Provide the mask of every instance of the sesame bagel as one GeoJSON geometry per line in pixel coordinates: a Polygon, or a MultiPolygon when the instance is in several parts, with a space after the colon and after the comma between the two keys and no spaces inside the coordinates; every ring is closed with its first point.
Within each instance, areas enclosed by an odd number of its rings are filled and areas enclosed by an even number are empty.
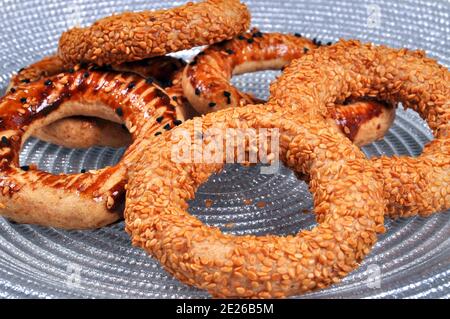
{"type": "Polygon", "coordinates": [[[394,103],[401,102],[405,108],[412,108],[426,121],[433,132],[435,139],[425,146],[421,155],[417,157],[400,156],[373,158],[370,163],[376,167],[384,187],[384,196],[387,203],[387,214],[393,217],[418,215],[427,216],[435,212],[444,211],[450,209],[450,73],[448,69],[440,65],[434,60],[426,57],[422,51],[412,51],[405,49],[395,49],[352,41],[341,41],[336,45],[321,48],[295,61],[287,67],[279,79],[272,84],[270,102],[289,106],[304,111],[313,100],[320,100],[316,108],[309,110],[326,117],[335,105],[350,97],[355,99],[366,97],[376,98],[394,103]]]}
{"type": "Polygon", "coordinates": [[[196,46],[207,45],[229,39],[247,30],[250,22],[250,14],[246,6],[238,0],[207,0],[195,4],[190,2],[182,6],[166,10],[137,12],[126,12],[99,20],[87,28],[75,28],[63,33],[59,43],[59,56],[67,63],[78,63],[83,62],[94,63],[98,65],[115,64],[139,60],[191,48],[196,46]]]}
{"type": "MultiPolygon", "coordinates": [[[[97,118],[82,116],[74,116],[67,118],[63,118],[35,131],[33,136],[45,141],[70,148],[86,148],[94,145],[114,147],[128,146],[131,142],[131,136],[122,125],[109,121],[97,118]]],[[[154,81],[169,93],[177,110],[177,115],[182,120],[193,116],[190,106],[180,97],[181,85],[179,79],[185,64],[183,60],[167,56],[163,56],[135,62],[111,66],[104,69],[117,71],[134,73],[146,78],[148,82],[154,81]],[[177,100],[174,96],[180,96],[177,100]]],[[[64,63],[57,55],[47,57],[20,70],[11,80],[7,92],[14,92],[25,87],[30,83],[65,72],[73,72],[79,69],[81,65],[70,66],[64,63]]]]}
{"type": "Polygon", "coordinates": [[[105,72],[81,69],[73,72],[64,73],[32,83],[7,95],[0,100],[0,214],[20,223],[29,223],[71,229],[97,228],[112,223],[120,218],[120,206],[126,180],[126,168],[125,163],[133,159],[144,132],[152,136],[158,135],[182,122],[176,118],[176,110],[163,90],[153,84],[148,84],[145,79],[129,73],[105,72]],[[38,170],[34,165],[19,167],[19,152],[24,141],[36,130],[62,118],[79,115],[93,116],[125,125],[131,134],[133,142],[117,165],[93,171],[70,175],[64,174],[55,175],[38,170]]]}

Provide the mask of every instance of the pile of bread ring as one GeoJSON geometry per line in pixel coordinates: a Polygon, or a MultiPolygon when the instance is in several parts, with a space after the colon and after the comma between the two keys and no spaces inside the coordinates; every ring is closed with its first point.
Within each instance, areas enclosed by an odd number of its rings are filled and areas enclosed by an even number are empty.
{"type": "Polygon", "coordinates": [[[324,288],[335,283],[356,268],[384,230],[384,217],[425,216],[450,209],[450,71],[422,52],[361,43],[355,40],[342,40],[333,44],[308,39],[299,34],[264,33],[250,28],[250,12],[239,0],[208,0],[167,10],[124,13],[101,19],[87,28],[74,28],[62,34],[57,54],[23,69],[13,78],[6,94],[0,101],[0,214],[14,221],[70,229],[98,228],[120,220],[124,206],[125,225],[133,244],[144,249],[180,281],[207,290],[213,297],[284,297],[324,288]],[[191,141],[210,128],[273,128],[279,131],[279,159],[307,181],[313,197],[318,226],[289,236],[234,236],[207,225],[187,212],[188,201],[195,197],[195,190],[226,163],[174,162],[170,154],[177,142],[176,133],[187,132],[191,141]],[[45,173],[34,166],[19,166],[20,147],[31,135],[68,147],[129,146],[123,157],[115,166],[70,175],[45,173]],[[383,137],[393,122],[398,103],[417,112],[427,122],[435,137],[418,157],[395,156],[367,159],[359,147],[383,137]],[[271,84],[269,101],[263,101],[234,87],[230,82],[232,75],[268,69],[283,69],[282,74],[271,84]],[[190,63],[165,55],[198,46],[206,46],[190,63]]]}

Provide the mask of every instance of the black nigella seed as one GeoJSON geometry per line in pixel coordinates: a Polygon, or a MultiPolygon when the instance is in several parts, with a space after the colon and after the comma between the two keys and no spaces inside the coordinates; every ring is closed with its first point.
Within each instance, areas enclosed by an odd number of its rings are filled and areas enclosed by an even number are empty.
{"type": "Polygon", "coordinates": [[[191,66],[195,66],[197,63],[197,61],[195,60],[192,61],[188,64],[191,66]]]}
{"type": "Polygon", "coordinates": [[[332,42],[330,41],[326,43],[327,46],[331,46],[332,44],[332,42]]]}
{"type": "Polygon", "coordinates": [[[154,79],[152,77],[148,77],[150,78],[147,78],[145,82],[148,84],[150,84],[154,83],[154,79]]]}
{"type": "Polygon", "coordinates": [[[90,76],[89,72],[86,72],[83,74],[84,78],[88,78],[90,76]]]}
{"type": "Polygon", "coordinates": [[[313,44],[315,44],[316,46],[317,42],[317,38],[313,38],[313,41],[312,39],[313,44]]]}
{"type": "Polygon", "coordinates": [[[242,35],[239,35],[238,38],[239,40],[243,40],[246,38],[242,35]]]}
{"type": "Polygon", "coordinates": [[[247,41],[250,45],[251,44],[254,42],[254,39],[252,38],[248,38],[247,41]]]}
{"type": "Polygon", "coordinates": [[[130,84],[129,82],[128,89],[130,90],[135,88],[136,87],[136,83],[135,82],[131,82],[130,84]]]}
{"type": "Polygon", "coordinates": [[[182,121],[180,120],[176,120],[172,123],[174,123],[174,125],[178,126],[182,124],[182,121]]]}
{"type": "Polygon", "coordinates": [[[254,33],[253,32],[253,37],[259,38],[263,37],[263,33],[259,31],[258,31],[254,33]]]}
{"type": "Polygon", "coordinates": [[[11,88],[10,91],[11,93],[15,93],[16,91],[16,89],[15,88],[11,88]]]}
{"type": "Polygon", "coordinates": [[[322,44],[322,41],[318,41],[315,43],[319,46],[323,45],[322,44]]]}
{"type": "Polygon", "coordinates": [[[128,130],[125,124],[123,124],[121,125],[122,129],[127,130],[128,130]]]}
{"type": "Polygon", "coordinates": [[[294,36],[297,37],[302,37],[302,34],[298,33],[295,33],[294,36]]]}
{"type": "Polygon", "coordinates": [[[7,137],[6,136],[2,136],[1,141],[2,144],[7,146],[11,144],[10,143],[7,137]]]}
{"type": "Polygon", "coordinates": [[[70,68],[68,71],[68,73],[72,74],[76,71],[72,68],[70,68]]]}
{"type": "Polygon", "coordinates": [[[165,130],[170,130],[171,129],[171,125],[169,123],[167,124],[163,127],[165,130]]]}
{"type": "Polygon", "coordinates": [[[160,85],[164,88],[165,88],[169,87],[173,85],[172,81],[169,79],[165,79],[160,81],[160,85]]]}
{"type": "Polygon", "coordinates": [[[303,53],[306,53],[310,50],[308,48],[304,47],[303,51],[305,52],[303,53]]]}
{"type": "Polygon", "coordinates": [[[199,96],[201,93],[199,88],[196,88],[195,91],[195,95],[199,96]]]}
{"type": "Polygon", "coordinates": [[[86,174],[86,168],[85,170],[84,168],[80,170],[80,173],[84,174],[85,172],[86,174]]]}
{"type": "Polygon", "coordinates": [[[226,51],[227,54],[232,55],[236,52],[232,51],[234,50],[228,49],[226,51]]]}
{"type": "Polygon", "coordinates": [[[179,100],[178,99],[178,97],[176,96],[172,96],[172,100],[175,101],[179,100]]]}
{"type": "Polygon", "coordinates": [[[44,83],[45,86],[51,86],[52,85],[52,81],[50,80],[46,80],[44,83]]]}
{"type": "Polygon", "coordinates": [[[26,97],[22,97],[20,100],[21,103],[23,104],[27,103],[27,98],[26,97]]]}
{"type": "Polygon", "coordinates": [[[215,102],[211,102],[207,105],[210,107],[215,107],[216,105],[216,103],[215,102]]]}
{"type": "Polygon", "coordinates": [[[206,52],[202,51],[196,55],[198,56],[196,57],[201,56],[205,55],[205,53],[206,52]]]}
{"type": "Polygon", "coordinates": [[[21,166],[20,169],[24,171],[27,171],[31,168],[27,165],[23,165],[25,166],[21,166]]]}
{"type": "Polygon", "coordinates": [[[26,68],[22,68],[20,69],[19,69],[18,73],[20,73],[24,71],[25,69],[26,68]]]}
{"type": "Polygon", "coordinates": [[[164,118],[165,117],[161,116],[157,118],[156,117],[156,121],[159,123],[161,123],[163,120],[164,118]]]}
{"type": "Polygon", "coordinates": [[[23,79],[19,82],[23,83],[26,83],[27,84],[31,82],[30,79],[26,78],[27,79],[23,79]]]}
{"type": "Polygon", "coordinates": [[[157,132],[153,135],[158,136],[162,134],[162,132],[157,132]]]}
{"type": "Polygon", "coordinates": [[[123,115],[123,109],[119,107],[115,109],[115,111],[118,116],[122,117],[123,115]]]}

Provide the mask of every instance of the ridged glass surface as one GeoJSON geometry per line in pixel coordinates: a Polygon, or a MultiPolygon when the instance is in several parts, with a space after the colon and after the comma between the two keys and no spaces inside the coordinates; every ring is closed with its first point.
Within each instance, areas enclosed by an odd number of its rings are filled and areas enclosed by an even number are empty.
{"type": "MultiPolygon", "coordinates": [[[[131,247],[129,236],[125,233],[123,222],[94,231],[62,231],[57,229],[15,224],[0,217],[0,297],[63,298],[185,298],[208,297],[207,293],[181,284],[162,269],[158,262],[139,249],[131,247]]],[[[328,42],[342,38],[354,38],[397,47],[420,48],[446,66],[450,66],[450,2],[446,1],[292,1],[250,1],[246,1],[252,12],[254,25],[265,31],[298,32],[305,36],[328,42]]],[[[307,298],[314,297],[343,298],[358,297],[381,298],[450,298],[450,212],[444,212],[432,217],[386,220],[387,232],[379,237],[379,241],[359,269],[350,274],[342,282],[327,289],[302,296],[307,298]]],[[[289,169],[283,168],[277,175],[260,175],[258,167],[247,168],[229,164],[221,175],[216,175],[200,188],[190,206],[190,212],[209,224],[220,226],[224,231],[239,234],[290,234],[315,225],[310,194],[305,184],[299,181],[289,169]]],[[[181,4],[182,1],[98,1],[79,0],[67,1],[45,0],[0,0],[0,87],[5,88],[13,72],[44,56],[54,52],[61,32],[78,23],[84,25],[100,17],[116,12],[166,7],[181,4]]],[[[119,160],[124,151],[96,147],[85,150],[71,150],[31,139],[25,145],[21,155],[21,163],[35,163],[42,169],[52,172],[78,172],[81,168],[92,169],[113,164],[119,160]]],[[[385,154],[419,155],[423,147],[432,137],[427,125],[413,112],[399,110],[396,121],[384,139],[363,149],[369,157],[385,154]]],[[[269,84],[278,72],[260,72],[234,78],[233,82],[239,87],[262,97],[267,97],[269,84]]],[[[188,59],[198,50],[177,54],[188,59]]]]}

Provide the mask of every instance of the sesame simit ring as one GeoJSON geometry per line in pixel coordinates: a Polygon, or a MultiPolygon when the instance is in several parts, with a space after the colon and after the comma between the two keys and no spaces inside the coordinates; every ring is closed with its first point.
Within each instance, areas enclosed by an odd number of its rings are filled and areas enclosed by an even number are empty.
{"type": "MultiPolygon", "coordinates": [[[[226,108],[243,106],[248,105],[262,102],[250,94],[241,91],[231,84],[230,80],[233,75],[271,69],[282,69],[291,61],[321,46],[321,42],[315,39],[311,40],[303,37],[299,34],[263,33],[254,28],[250,33],[242,34],[230,40],[209,46],[195,57],[191,63],[184,68],[182,81],[184,94],[191,105],[200,115],[226,108]]],[[[330,117],[335,120],[329,123],[338,126],[340,130],[358,146],[369,144],[383,137],[394,121],[396,108],[389,104],[371,99],[363,99],[354,101],[345,101],[331,112],[330,117]]]]}
{"type": "MultiPolygon", "coordinates": [[[[383,223],[385,206],[382,196],[382,185],[377,179],[376,171],[365,158],[363,153],[349,140],[328,124],[327,119],[298,112],[292,112],[286,108],[273,105],[255,105],[246,107],[221,110],[187,122],[147,146],[139,158],[130,164],[125,213],[126,229],[135,245],[140,247],[159,260],[166,270],[183,282],[206,290],[216,297],[283,297],[329,286],[353,270],[376,242],[377,233],[384,231],[383,223]],[[182,149],[198,146],[197,136],[204,134],[211,128],[228,132],[232,129],[238,129],[232,138],[239,134],[239,129],[278,129],[280,136],[280,160],[297,172],[308,175],[319,225],[311,230],[303,230],[295,235],[285,236],[235,236],[223,233],[217,228],[206,225],[186,211],[188,207],[187,201],[194,198],[196,189],[214,173],[219,171],[230,154],[235,157],[238,151],[235,146],[219,156],[219,161],[211,163],[199,161],[174,161],[173,152],[182,149]]],[[[203,148],[208,148],[216,139],[212,137],[202,139],[203,148]]],[[[246,145],[248,149],[255,143],[250,142],[246,145]]]]}
{"type": "Polygon", "coordinates": [[[207,45],[229,39],[247,30],[250,23],[250,14],[246,6],[238,0],[207,0],[195,4],[191,2],[185,5],[167,10],[135,12],[128,12],[100,19],[88,28],[74,28],[64,33],[59,42],[59,54],[63,61],[74,64],[82,62],[93,63],[98,65],[111,64],[117,64],[134,61],[192,48],[196,46],[207,45]]]}
{"type": "Polygon", "coordinates": [[[320,49],[293,62],[271,88],[271,99],[267,105],[224,110],[204,116],[201,131],[205,132],[209,127],[238,128],[275,127],[280,129],[280,159],[298,173],[307,177],[314,198],[315,212],[319,224],[315,229],[300,232],[294,236],[232,236],[206,225],[186,212],[187,200],[192,199],[198,186],[222,166],[218,164],[198,163],[174,163],[170,152],[179,141],[173,137],[179,130],[188,129],[192,141],[196,135],[194,121],[189,121],[151,147],[132,165],[125,214],[127,229],[134,243],[158,258],[168,271],[184,282],[207,290],[215,297],[284,297],[327,286],[337,281],[355,268],[357,264],[370,250],[376,239],[376,233],[383,231],[383,214],[405,216],[420,212],[425,215],[449,207],[448,184],[450,163],[448,159],[449,143],[449,71],[432,60],[424,57],[423,53],[394,49],[351,41],[342,41],[335,45],[320,49]],[[418,158],[397,157],[393,159],[369,160],[327,120],[331,107],[348,98],[360,98],[366,96],[374,97],[415,108],[427,121],[437,136],[418,158]],[[150,163],[159,163],[154,167],[145,169],[150,163]],[[407,198],[406,190],[411,191],[412,199],[407,198]],[[391,160],[392,164],[382,163],[391,160]]]}

